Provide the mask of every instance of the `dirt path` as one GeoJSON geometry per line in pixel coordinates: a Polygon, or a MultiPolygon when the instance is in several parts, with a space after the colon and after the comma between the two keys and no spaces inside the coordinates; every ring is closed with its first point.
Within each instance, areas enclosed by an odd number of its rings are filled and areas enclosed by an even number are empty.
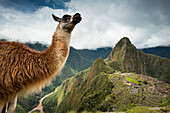
{"type": "Polygon", "coordinates": [[[44,96],[44,97],[39,100],[39,105],[27,113],[30,113],[36,110],[40,110],[41,113],[45,113],[43,110],[43,106],[42,105],[43,99],[44,99],[52,94],[54,92],[52,92],[48,94],[44,96]]]}

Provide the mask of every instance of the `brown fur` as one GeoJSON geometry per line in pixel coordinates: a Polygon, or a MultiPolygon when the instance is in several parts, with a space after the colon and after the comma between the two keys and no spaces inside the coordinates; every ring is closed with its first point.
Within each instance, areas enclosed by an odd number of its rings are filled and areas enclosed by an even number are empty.
{"type": "Polygon", "coordinates": [[[60,23],[57,27],[55,32],[53,36],[52,44],[44,51],[43,52],[37,51],[30,49],[25,45],[18,42],[8,42],[0,41],[0,113],[5,113],[6,112],[10,113],[14,113],[16,105],[18,93],[23,92],[27,94],[33,92],[37,92],[41,90],[41,88],[50,83],[52,79],[61,69],[64,65],[69,53],[70,40],[71,36],[71,32],[76,24],[81,21],[80,13],[79,15],[78,13],[74,15],[73,21],[72,22],[70,18],[66,18],[70,20],[65,22],[65,18],[59,18],[54,15],[53,16],[54,19],[58,21],[58,19],[60,23]],[[62,26],[60,25],[63,24],[62,26]]]}
{"type": "Polygon", "coordinates": [[[69,52],[69,46],[70,34],[66,32],[64,32],[57,27],[56,31],[54,34],[52,43],[48,48],[48,49],[42,52],[37,51],[29,49],[28,47],[20,43],[16,42],[4,42],[0,41],[0,73],[0,97],[5,99],[9,96],[11,95],[15,95],[21,91],[23,90],[26,92],[35,91],[39,91],[46,83],[51,82],[51,78],[60,71],[65,62],[69,52]]]}
{"type": "Polygon", "coordinates": [[[29,49],[28,47],[20,43],[16,42],[4,42],[0,41],[0,93],[0,97],[5,99],[9,96],[11,95],[15,95],[21,91],[23,90],[26,92],[30,92],[30,90],[37,91],[39,91],[46,83],[51,81],[51,78],[53,78],[55,74],[59,72],[64,64],[68,55],[69,51],[69,45],[70,35],[69,33],[58,30],[58,32],[56,29],[55,35],[54,33],[52,44],[50,45],[46,51],[41,52],[29,49]]]}

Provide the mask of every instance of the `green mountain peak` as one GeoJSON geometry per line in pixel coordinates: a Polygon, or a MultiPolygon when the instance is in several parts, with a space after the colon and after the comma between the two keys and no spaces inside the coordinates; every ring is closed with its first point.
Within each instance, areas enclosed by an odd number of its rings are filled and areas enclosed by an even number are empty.
{"type": "Polygon", "coordinates": [[[169,59],[160,57],[155,55],[147,54],[146,54],[141,51],[137,50],[135,46],[133,45],[127,37],[124,37],[117,43],[109,55],[107,60],[106,61],[108,65],[114,69],[119,70],[124,70],[129,72],[133,72],[141,74],[144,74],[155,77],[159,79],[167,82],[170,83],[170,78],[169,80],[170,72],[170,61],[169,59]]]}
{"type": "Polygon", "coordinates": [[[128,37],[124,37],[121,39],[120,40],[115,46],[115,48],[122,48],[124,46],[133,46],[131,42],[128,37]]]}
{"type": "Polygon", "coordinates": [[[128,37],[123,37],[118,43],[131,44],[131,42],[128,37]]]}
{"type": "Polygon", "coordinates": [[[132,45],[131,40],[130,42],[129,38],[125,37],[123,37],[115,46],[114,48],[111,52],[109,56],[109,60],[114,61],[121,58],[122,59],[126,58],[125,57],[125,54],[130,54],[127,52],[130,52],[129,48],[130,49],[134,51],[137,51],[136,47],[132,45]]]}
{"type": "Polygon", "coordinates": [[[102,72],[107,73],[111,73],[115,71],[111,68],[109,67],[108,67],[104,60],[100,57],[93,63],[93,64],[90,69],[87,79],[87,83],[89,86],[89,84],[95,76],[102,72]]]}

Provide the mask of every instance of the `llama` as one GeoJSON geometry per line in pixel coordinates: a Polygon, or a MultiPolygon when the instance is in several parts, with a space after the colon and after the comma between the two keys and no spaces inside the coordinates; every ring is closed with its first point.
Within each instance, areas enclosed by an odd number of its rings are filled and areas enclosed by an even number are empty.
{"type": "Polygon", "coordinates": [[[59,23],[53,36],[52,43],[46,50],[42,52],[33,50],[28,48],[27,46],[18,42],[16,42],[0,41],[0,113],[14,113],[17,101],[17,97],[20,92],[29,93],[40,91],[42,87],[43,87],[51,82],[52,78],[54,78],[57,73],[61,70],[65,63],[69,53],[69,49],[70,43],[71,33],[77,23],[79,23],[82,19],[79,13],[74,14],[73,16],[69,15],[65,15],[61,18],[58,17],[52,14],[53,19],[59,23]]]}

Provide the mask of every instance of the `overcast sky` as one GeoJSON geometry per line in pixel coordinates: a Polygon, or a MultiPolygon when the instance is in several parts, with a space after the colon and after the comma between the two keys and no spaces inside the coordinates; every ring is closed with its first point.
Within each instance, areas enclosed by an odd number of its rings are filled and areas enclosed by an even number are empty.
{"type": "Polygon", "coordinates": [[[162,45],[169,45],[170,43],[170,6],[170,0],[70,0],[65,0],[65,2],[60,2],[63,0],[40,0],[43,4],[35,3],[35,8],[33,2],[30,6],[26,3],[29,2],[29,4],[31,0],[0,0],[0,38],[6,38],[15,41],[25,42],[26,41],[38,41],[43,43],[50,44],[52,39],[52,36],[58,23],[54,22],[51,16],[52,13],[60,17],[65,14],[73,14],[77,12],[81,13],[83,20],[77,25],[72,33],[71,46],[72,46],[78,49],[92,49],[109,46],[112,47],[123,37],[128,37],[131,41],[137,48],[152,47],[162,45]],[[54,3],[58,3],[57,6],[53,5],[54,3]],[[24,3],[21,1],[25,1],[24,3]]]}

